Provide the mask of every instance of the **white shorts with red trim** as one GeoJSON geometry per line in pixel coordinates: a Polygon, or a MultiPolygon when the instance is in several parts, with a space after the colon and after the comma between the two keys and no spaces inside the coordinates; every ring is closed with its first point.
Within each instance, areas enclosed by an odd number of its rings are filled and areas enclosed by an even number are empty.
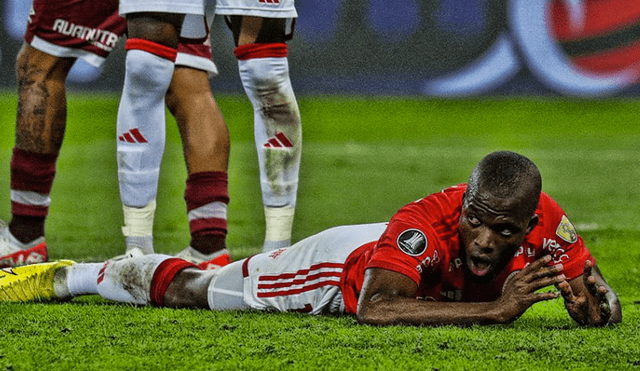
{"type": "Polygon", "coordinates": [[[216,5],[216,14],[225,15],[238,15],[253,16],[267,18],[297,18],[297,12],[294,4],[294,0],[217,0],[216,5]]]}
{"type": "MultiPolygon", "coordinates": [[[[341,296],[339,285],[345,262],[350,253],[362,245],[378,239],[386,228],[387,223],[368,224],[334,227],[307,238],[288,248],[281,249],[268,253],[264,253],[245,259],[242,263],[242,273],[244,277],[243,293],[244,303],[253,309],[266,310],[307,312],[311,314],[344,312],[344,307],[341,303],[341,296]]],[[[233,267],[228,270],[226,266],[219,269],[218,276],[235,273],[233,267]]],[[[209,290],[225,291],[223,287],[211,285],[209,290]]],[[[215,281],[226,281],[222,276],[215,281]]]]}

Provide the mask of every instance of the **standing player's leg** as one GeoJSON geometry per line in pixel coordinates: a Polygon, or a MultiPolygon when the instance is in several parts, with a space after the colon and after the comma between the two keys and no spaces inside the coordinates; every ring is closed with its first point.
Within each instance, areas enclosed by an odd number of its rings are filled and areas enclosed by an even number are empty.
{"type": "Polygon", "coordinates": [[[120,13],[126,14],[129,38],[126,43],[125,78],[117,119],[117,145],[119,186],[124,215],[123,233],[126,237],[127,253],[149,254],[153,252],[153,221],[155,212],[158,181],[161,161],[164,150],[166,130],[165,117],[165,96],[172,78],[180,31],[184,15],[169,13],[143,13],[133,12],[121,1],[120,13]]]}
{"type": "Polygon", "coordinates": [[[263,204],[266,224],[263,251],[268,251],[290,245],[294,215],[296,204],[302,141],[302,131],[300,114],[289,76],[287,41],[292,33],[286,29],[292,27],[291,19],[284,18],[267,18],[233,15],[228,18],[234,37],[236,48],[234,52],[238,60],[240,77],[246,93],[254,108],[254,131],[259,163],[263,204]]]}
{"type": "Polygon", "coordinates": [[[185,196],[191,237],[190,246],[180,252],[177,256],[197,264],[200,268],[209,269],[230,263],[229,253],[226,248],[228,191],[228,168],[230,145],[228,130],[222,114],[213,97],[207,71],[182,65],[177,65],[166,98],[167,106],[176,119],[181,135],[188,176],[186,183],[185,196]]]}
{"type": "Polygon", "coordinates": [[[40,51],[25,43],[18,54],[16,62],[18,89],[18,103],[15,144],[10,165],[11,177],[11,208],[12,218],[8,226],[2,222],[0,226],[0,267],[15,266],[46,261],[48,257],[45,242],[45,222],[51,201],[49,196],[56,172],[56,162],[63,140],[66,123],[66,97],[65,80],[76,59],[56,57],[40,51]]]}
{"type": "Polygon", "coordinates": [[[98,8],[91,0],[34,0],[24,36],[24,44],[17,56],[18,108],[16,123],[16,140],[11,163],[11,184],[12,218],[8,228],[0,227],[0,265],[18,265],[47,260],[47,251],[44,241],[45,223],[50,203],[49,195],[56,172],[56,160],[62,144],[66,125],[66,100],[65,81],[72,66],[78,58],[96,67],[100,67],[125,31],[127,22],[118,14],[118,0],[104,0],[98,8]],[[85,30],[93,30],[95,34],[103,35],[98,39],[83,39],[72,33],[67,35],[57,31],[61,20],[85,30]]]}

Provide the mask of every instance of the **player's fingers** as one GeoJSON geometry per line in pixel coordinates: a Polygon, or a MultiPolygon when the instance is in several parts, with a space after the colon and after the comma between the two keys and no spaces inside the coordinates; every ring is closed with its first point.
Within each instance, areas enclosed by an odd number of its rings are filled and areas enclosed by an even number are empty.
{"type": "Polygon", "coordinates": [[[584,277],[585,285],[590,293],[592,295],[597,297],[598,295],[599,287],[603,287],[597,284],[597,279],[593,276],[588,276],[584,277]]]}
{"type": "Polygon", "coordinates": [[[533,299],[533,303],[538,302],[552,300],[558,298],[561,294],[557,292],[551,291],[547,292],[539,293],[534,294],[533,299]]]}
{"type": "Polygon", "coordinates": [[[541,267],[536,271],[532,272],[528,277],[530,279],[527,281],[531,282],[544,277],[549,277],[558,275],[564,268],[562,264],[558,264],[551,266],[545,266],[541,267]]]}
{"type": "Polygon", "coordinates": [[[566,277],[563,274],[550,277],[542,277],[535,280],[530,283],[531,291],[535,291],[552,285],[557,285],[565,281],[566,281],[566,277]]]}
{"type": "Polygon", "coordinates": [[[606,295],[608,293],[608,289],[604,286],[598,286],[596,290],[595,295],[599,301],[603,302],[607,302],[606,295]]]}
{"type": "Polygon", "coordinates": [[[551,257],[550,255],[546,255],[527,265],[521,272],[523,274],[529,275],[532,272],[538,271],[539,269],[547,264],[551,261],[551,257]]]}
{"type": "Polygon", "coordinates": [[[608,321],[611,316],[612,310],[611,312],[611,308],[608,302],[606,301],[602,301],[599,306],[600,312],[601,317],[605,318],[608,321]]]}
{"type": "Polygon", "coordinates": [[[572,301],[574,298],[573,292],[570,285],[567,281],[564,281],[556,285],[557,288],[560,292],[564,299],[568,301],[572,301]]]}
{"type": "Polygon", "coordinates": [[[589,260],[587,260],[585,261],[584,270],[584,276],[587,277],[591,276],[592,274],[593,263],[589,260]]]}

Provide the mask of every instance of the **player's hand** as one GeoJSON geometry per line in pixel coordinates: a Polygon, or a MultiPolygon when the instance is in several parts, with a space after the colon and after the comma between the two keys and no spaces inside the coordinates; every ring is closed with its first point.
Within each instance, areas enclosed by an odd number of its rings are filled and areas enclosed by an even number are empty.
{"type": "Polygon", "coordinates": [[[551,266],[546,266],[551,260],[551,256],[545,256],[528,265],[509,280],[505,284],[502,295],[496,302],[502,315],[503,322],[508,323],[513,322],[523,314],[529,307],[538,302],[555,299],[561,295],[557,292],[535,292],[538,290],[553,285],[557,285],[562,282],[566,282],[566,277],[560,273],[564,267],[560,264],[551,266]]]}
{"type": "Polygon", "coordinates": [[[587,260],[585,264],[584,272],[582,276],[582,282],[584,289],[580,292],[575,293],[570,283],[565,280],[557,285],[564,299],[566,308],[569,314],[579,325],[602,326],[607,324],[612,313],[610,305],[607,298],[608,289],[604,286],[598,283],[596,278],[591,271],[593,267],[592,262],[587,260]]]}

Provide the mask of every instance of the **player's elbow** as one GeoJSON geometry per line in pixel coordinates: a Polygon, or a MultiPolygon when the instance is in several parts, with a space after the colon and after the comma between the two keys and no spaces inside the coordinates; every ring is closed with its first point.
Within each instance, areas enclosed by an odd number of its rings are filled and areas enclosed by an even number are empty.
{"type": "Polygon", "coordinates": [[[359,305],[357,310],[356,317],[359,323],[368,325],[377,326],[382,326],[390,324],[373,310],[365,306],[359,305]]]}
{"type": "Polygon", "coordinates": [[[397,325],[402,323],[401,315],[394,310],[393,305],[389,305],[389,302],[378,298],[377,299],[361,300],[358,304],[356,316],[359,323],[376,326],[380,326],[397,325]]]}

